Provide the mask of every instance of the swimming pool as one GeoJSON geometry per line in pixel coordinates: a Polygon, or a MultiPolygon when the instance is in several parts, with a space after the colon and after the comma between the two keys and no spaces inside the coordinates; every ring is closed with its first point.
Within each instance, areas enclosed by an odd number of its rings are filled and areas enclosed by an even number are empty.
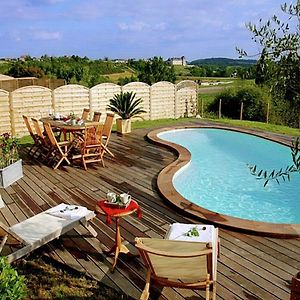
{"type": "Polygon", "coordinates": [[[174,149],[180,154],[176,162],[165,168],[159,177],[158,184],[162,194],[166,197],[172,198],[172,203],[188,212],[194,213],[202,218],[215,222],[238,228],[253,230],[255,228],[264,233],[273,230],[285,235],[287,229],[293,235],[299,235],[300,211],[299,207],[300,199],[300,174],[293,174],[290,182],[278,184],[274,181],[263,187],[264,181],[257,180],[255,176],[251,175],[247,164],[256,165],[261,168],[269,170],[279,169],[292,163],[289,147],[254,135],[221,128],[187,128],[172,130],[159,130],[149,136],[154,141],[174,149]],[[165,189],[164,185],[170,180],[170,186],[165,189]]]}

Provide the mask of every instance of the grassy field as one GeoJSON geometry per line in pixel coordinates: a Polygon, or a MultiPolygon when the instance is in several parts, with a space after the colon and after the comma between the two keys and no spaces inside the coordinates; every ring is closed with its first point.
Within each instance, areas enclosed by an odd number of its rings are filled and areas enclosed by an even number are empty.
{"type": "Polygon", "coordinates": [[[119,73],[107,74],[106,77],[108,77],[111,83],[112,82],[117,84],[119,79],[122,78],[134,76],[137,76],[136,73],[133,72],[129,70],[126,70],[126,71],[119,73]]]}
{"type": "Polygon", "coordinates": [[[121,299],[126,300],[133,300],[133,299],[107,286],[80,273],[70,269],[66,269],[66,266],[57,263],[46,258],[35,258],[30,260],[20,260],[16,262],[14,266],[20,275],[25,276],[27,289],[27,296],[25,299],[70,299],[74,300],[87,299],[97,299],[101,300],[108,299],[117,300],[121,299]]]}

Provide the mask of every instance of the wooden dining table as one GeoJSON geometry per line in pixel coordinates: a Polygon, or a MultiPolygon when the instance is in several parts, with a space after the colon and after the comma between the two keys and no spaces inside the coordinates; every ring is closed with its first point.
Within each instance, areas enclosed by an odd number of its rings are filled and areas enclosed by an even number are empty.
{"type": "Polygon", "coordinates": [[[54,119],[50,117],[44,117],[39,120],[44,124],[45,123],[49,123],[51,127],[60,129],[60,130],[63,134],[63,136],[64,140],[68,140],[67,135],[68,132],[70,136],[70,138],[68,139],[72,140],[72,135],[77,132],[81,132],[84,131],[86,123],[92,123],[92,121],[86,121],[83,123],[73,125],[69,122],[63,120],[55,119],[54,119]]]}

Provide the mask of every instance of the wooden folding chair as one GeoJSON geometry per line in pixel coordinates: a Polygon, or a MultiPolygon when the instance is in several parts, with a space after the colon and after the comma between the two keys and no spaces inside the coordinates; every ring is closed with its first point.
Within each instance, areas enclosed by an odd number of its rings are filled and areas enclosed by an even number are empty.
{"type": "MultiPolygon", "coordinates": [[[[44,160],[46,160],[50,156],[52,148],[49,140],[43,133],[40,127],[38,119],[32,118],[32,121],[34,125],[35,130],[40,141],[41,155],[43,156],[44,154],[44,160]]],[[[53,132],[53,129],[52,130],[53,132]]]]}
{"type": "Polygon", "coordinates": [[[205,289],[205,294],[206,300],[210,300],[210,289],[212,289],[212,299],[216,300],[216,276],[213,271],[212,261],[213,257],[213,251],[210,243],[199,243],[182,241],[147,238],[136,238],[135,240],[136,246],[147,269],[146,283],[140,299],[145,300],[149,298],[149,292],[151,280],[161,285],[170,287],[190,289],[205,289]]]}
{"type": "Polygon", "coordinates": [[[97,162],[101,162],[104,168],[104,163],[102,155],[103,150],[101,140],[102,142],[102,127],[101,123],[97,122],[92,122],[87,124],[86,123],[83,139],[80,143],[80,154],[74,155],[72,156],[72,160],[81,159],[84,169],[87,170],[87,164],[97,162]]]}
{"type": "Polygon", "coordinates": [[[114,154],[108,149],[108,145],[110,138],[113,124],[114,118],[114,114],[112,113],[107,113],[104,125],[103,127],[102,136],[103,141],[102,146],[103,150],[102,155],[103,157],[105,153],[109,153],[113,158],[114,156],[114,154]]]}
{"type": "Polygon", "coordinates": [[[92,235],[94,238],[97,234],[95,231],[88,222],[95,217],[95,212],[86,209],[85,207],[77,206],[76,213],[72,218],[64,218],[63,213],[60,214],[63,216],[57,216],[52,213],[56,211],[60,212],[63,211],[65,207],[75,207],[62,203],[54,207],[27,219],[10,227],[0,222],[0,254],[5,245],[12,247],[13,248],[18,248],[7,255],[8,261],[11,262],[27,254],[45,244],[59,237],[63,234],[71,230],[79,224],[83,225],[92,235]]]}
{"type": "Polygon", "coordinates": [[[89,116],[90,110],[91,109],[84,108],[83,111],[81,119],[84,121],[87,121],[89,116]]]}
{"type": "Polygon", "coordinates": [[[99,122],[100,121],[101,113],[102,112],[94,112],[93,118],[93,122],[99,122]]]}
{"type": "Polygon", "coordinates": [[[66,141],[58,142],[55,137],[51,127],[49,123],[45,123],[44,126],[47,135],[51,146],[51,154],[53,159],[58,161],[54,166],[53,168],[57,170],[58,166],[65,160],[70,166],[70,162],[68,158],[68,155],[71,148],[72,142],[68,141],[66,141]]]}
{"type": "Polygon", "coordinates": [[[35,133],[34,132],[31,124],[30,121],[29,117],[23,115],[23,119],[30,135],[32,138],[34,142],[34,143],[30,148],[28,152],[28,154],[34,156],[39,150],[41,145],[40,142],[38,135],[35,133]]]}

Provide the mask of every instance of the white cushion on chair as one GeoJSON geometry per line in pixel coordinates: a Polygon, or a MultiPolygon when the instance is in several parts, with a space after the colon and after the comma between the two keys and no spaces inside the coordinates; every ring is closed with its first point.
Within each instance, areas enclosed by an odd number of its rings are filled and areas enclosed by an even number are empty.
{"type": "Polygon", "coordinates": [[[174,240],[194,242],[204,242],[212,244],[213,254],[213,272],[212,276],[214,280],[216,280],[217,272],[217,258],[219,249],[218,234],[218,229],[211,225],[190,224],[178,223],[173,223],[169,228],[165,236],[165,239],[174,240]],[[199,236],[187,236],[187,232],[196,227],[198,232],[199,232],[199,236]]]}
{"type": "Polygon", "coordinates": [[[175,223],[171,225],[167,233],[166,234],[165,239],[174,240],[186,241],[193,242],[213,242],[214,236],[213,238],[214,229],[215,229],[213,225],[188,224],[179,223],[175,223]],[[186,236],[187,232],[196,227],[198,232],[199,232],[199,236],[186,236]]]}

